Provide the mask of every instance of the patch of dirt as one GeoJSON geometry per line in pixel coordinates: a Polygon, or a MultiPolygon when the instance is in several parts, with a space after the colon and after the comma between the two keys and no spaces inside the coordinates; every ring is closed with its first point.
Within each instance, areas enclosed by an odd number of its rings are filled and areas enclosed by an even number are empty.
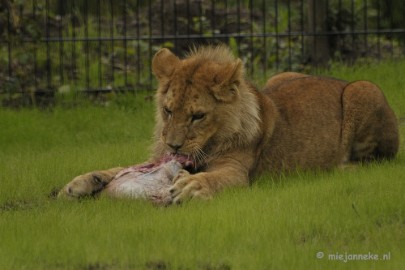
{"type": "Polygon", "coordinates": [[[115,262],[110,263],[96,262],[95,263],[91,263],[83,266],[78,269],[89,270],[122,270],[139,269],[139,267],[137,267],[134,265],[128,264],[130,265],[121,265],[115,262]]]}
{"type": "Polygon", "coordinates": [[[163,270],[170,269],[170,268],[166,262],[159,260],[155,261],[152,261],[146,262],[145,267],[145,269],[150,270],[163,270]]]}
{"type": "MultiPolygon", "coordinates": [[[[110,263],[96,262],[78,266],[77,269],[84,270],[124,270],[122,269],[129,270],[135,269],[154,270],[166,270],[173,269],[170,264],[162,260],[151,260],[142,265],[137,264],[137,265],[130,264],[126,265],[122,265],[114,262],[110,263]]],[[[233,268],[229,264],[223,263],[200,263],[190,269],[209,270],[230,270],[233,268]]],[[[54,264],[49,268],[56,269],[64,269],[69,267],[66,265],[58,264],[54,264]]],[[[177,269],[189,269],[191,268],[185,267],[181,267],[177,269]]]]}
{"type": "Polygon", "coordinates": [[[114,265],[102,263],[96,262],[97,263],[92,263],[85,266],[83,269],[88,270],[107,270],[118,269],[118,267],[114,266],[114,265]]]}
{"type": "Polygon", "coordinates": [[[232,269],[231,266],[225,263],[214,264],[210,263],[204,263],[206,264],[202,264],[199,269],[206,270],[230,270],[232,269]]]}
{"type": "Polygon", "coordinates": [[[0,213],[3,212],[13,211],[30,210],[38,206],[37,205],[35,202],[26,200],[17,200],[15,201],[9,201],[4,203],[0,205],[0,213]]]}

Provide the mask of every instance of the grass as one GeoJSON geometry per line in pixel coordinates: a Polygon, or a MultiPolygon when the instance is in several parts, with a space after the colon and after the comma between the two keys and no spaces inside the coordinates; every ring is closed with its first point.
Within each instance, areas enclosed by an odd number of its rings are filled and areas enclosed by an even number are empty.
{"type": "MultiPolygon", "coordinates": [[[[153,125],[153,105],[140,95],[119,97],[105,106],[86,104],[70,108],[59,106],[49,111],[0,109],[0,269],[401,269],[405,262],[405,201],[403,197],[405,189],[405,127],[402,122],[400,129],[402,142],[399,156],[392,162],[365,165],[350,169],[327,172],[300,172],[275,179],[268,175],[260,176],[250,188],[226,190],[210,202],[192,201],[181,206],[165,208],[157,208],[143,201],[117,200],[105,198],[72,202],[54,200],[48,196],[55,187],[61,187],[73,177],[87,171],[120,165],[124,166],[145,161],[153,125]],[[344,259],[345,254],[378,254],[380,260],[333,260],[333,256],[342,255],[344,259]],[[390,260],[382,260],[383,254],[390,254],[390,260]],[[319,252],[325,253],[323,258],[317,259],[319,252]]],[[[405,118],[405,93],[401,86],[405,84],[405,78],[400,73],[405,67],[404,60],[370,66],[350,68],[336,66],[330,71],[322,73],[352,80],[369,79],[382,86],[399,119],[405,118]]]]}

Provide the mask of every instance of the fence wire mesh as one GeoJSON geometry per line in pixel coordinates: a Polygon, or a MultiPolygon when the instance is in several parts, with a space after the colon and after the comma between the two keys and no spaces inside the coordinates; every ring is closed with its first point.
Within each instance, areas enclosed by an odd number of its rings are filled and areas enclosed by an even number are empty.
{"type": "Polygon", "coordinates": [[[314,66],[327,66],[330,61],[343,61],[350,64],[361,59],[399,58],[404,55],[405,21],[402,15],[405,10],[405,2],[390,0],[193,0],[73,0],[69,1],[43,0],[24,0],[20,1],[4,0],[0,2],[0,91],[10,99],[17,95],[34,96],[53,96],[58,93],[69,93],[74,92],[99,93],[115,91],[136,91],[153,89],[155,85],[150,66],[153,55],[160,47],[166,47],[183,56],[190,46],[224,43],[229,45],[233,52],[245,62],[249,75],[262,80],[278,71],[292,70],[304,71],[314,66]]]}

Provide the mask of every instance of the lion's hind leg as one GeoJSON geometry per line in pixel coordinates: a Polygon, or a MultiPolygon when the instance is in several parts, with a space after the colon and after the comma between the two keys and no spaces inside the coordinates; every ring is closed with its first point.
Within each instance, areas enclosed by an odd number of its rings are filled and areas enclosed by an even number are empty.
{"type": "Polygon", "coordinates": [[[389,159],[394,157],[398,151],[399,139],[397,121],[394,113],[388,104],[381,90],[375,85],[367,81],[357,81],[347,85],[343,91],[342,100],[343,113],[342,132],[342,147],[345,152],[345,161],[364,161],[380,159],[389,159]]]}

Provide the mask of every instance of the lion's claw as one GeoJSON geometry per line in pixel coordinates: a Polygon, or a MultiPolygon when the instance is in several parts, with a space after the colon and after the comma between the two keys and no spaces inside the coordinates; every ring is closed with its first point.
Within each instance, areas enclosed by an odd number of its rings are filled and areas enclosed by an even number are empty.
{"type": "Polygon", "coordinates": [[[188,171],[182,170],[179,174],[174,180],[174,184],[169,190],[171,194],[172,198],[172,204],[179,204],[182,202],[187,201],[193,198],[200,198],[207,199],[211,197],[209,190],[202,185],[203,178],[199,175],[191,175],[188,171]]]}

